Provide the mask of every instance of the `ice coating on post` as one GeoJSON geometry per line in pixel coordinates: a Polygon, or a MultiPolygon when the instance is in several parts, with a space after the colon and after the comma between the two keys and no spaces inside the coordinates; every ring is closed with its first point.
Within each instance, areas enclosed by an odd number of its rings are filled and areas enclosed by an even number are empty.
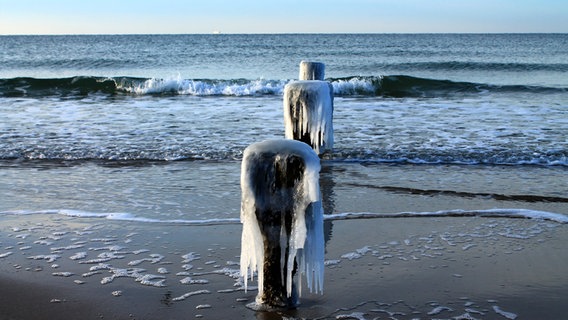
{"type": "Polygon", "coordinates": [[[284,89],[284,95],[283,102],[284,106],[285,136],[288,139],[292,139],[302,141],[312,146],[317,154],[321,154],[326,150],[333,148],[333,88],[330,83],[325,81],[313,80],[303,80],[288,83],[284,89]]]}
{"type": "Polygon", "coordinates": [[[300,63],[299,80],[325,80],[325,64],[320,62],[301,61],[300,63]]]}
{"type": "Polygon", "coordinates": [[[259,310],[264,309],[293,307],[297,305],[300,278],[304,273],[310,292],[323,292],[324,255],[323,216],[319,186],[319,177],[320,165],[319,158],[308,144],[293,140],[268,140],[250,145],[244,152],[241,171],[241,221],[243,225],[240,263],[241,275],[244,279],[245,290],[248,286],[248,278],[252,279],[256,271],[258,279],[258,292],[255,305],[249,307],[259,310]]]}

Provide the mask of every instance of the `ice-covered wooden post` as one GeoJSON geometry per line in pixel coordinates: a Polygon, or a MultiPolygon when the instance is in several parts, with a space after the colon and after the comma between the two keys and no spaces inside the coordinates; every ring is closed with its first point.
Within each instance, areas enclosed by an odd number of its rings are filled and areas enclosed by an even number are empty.
{"type": "Polygon", "coordinates": [[[299,80],[325,80],[325,64],[320,62],[301,61],[300,64],[299,80]]]}
{"type": "Polygon", "coordinates": [[[284,96],[283,100],[285,127],[285,138],[290,139],[298,140],[309,144],[315,150],[318,155],[322,154],[327,150],[333,149],[333,87],[329,82],[318,80],[301,80],[291,82],[286,85],[284,89],[284,96]]]}
{"type": "Polygon", "coordinates": [[[301,274],[305,275],[309,290],[321,293],[323,289],[324,255],[323,216],[319,186],[320,161],[316,153],[306,144],[297,140],[269,140],[253,144],[245,149],[242,162],[241,175],[241,221],[243,225],[240,263],[241,275],[244,279],[245,289],[248,285],[248,279],[253,277],[256,271],[258,280],[258,292],[255,302],[247,306],[256,310],[268,310],[276,308],[292,308],[297,305],[301,274]]]}

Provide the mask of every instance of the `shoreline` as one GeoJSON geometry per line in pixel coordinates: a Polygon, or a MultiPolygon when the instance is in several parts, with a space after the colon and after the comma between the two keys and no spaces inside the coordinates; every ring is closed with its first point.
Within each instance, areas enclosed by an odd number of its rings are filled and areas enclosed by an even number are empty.
{"type": "Polygon", "coordinates": [[[538,220],[469,217],[425,218],[393,218],[335,221],[327,226],[326,263],[323,295],[309,294],[304,288],[298,309],[285,312],[257,313],[245,307],[256,297],[256,290],[244,291],[232,271],[238,270],[241,225],[203,226],[169,226],[110,221],[99,222],[94,220],[51,216],[3,217],[0,254],[13,252],[0,259],[2,300],[0,319],[75,319],[163,319],[198,318],[221,319],[229,314],[236,319],[279,319],[283,318],[332,319],[337,318],[368,319],[389,315],[397,319],[434,319],[455,317],[467,314],[475,319],[540,318],[561,318],[567,310],[561,299],[568,294],[568,277],[564,271],[568,253],[563,247],[568,239],[564,224],[538,220]],[[110,281],[104,279],[118,272],[114,269],[143,269],[157,285],[143,285],[132,277],[118,276],[110,281]],[[93,266],[112,265],[92,275],[85,276],[93,266]],[[107,262],[81,263],[99,257],[112,257],[107,262]],[[53,261],[40,257],[49,253],[61,256],[53,261]],[[79,252],[86,252],[86,258],[71,260],[79,252]]]}

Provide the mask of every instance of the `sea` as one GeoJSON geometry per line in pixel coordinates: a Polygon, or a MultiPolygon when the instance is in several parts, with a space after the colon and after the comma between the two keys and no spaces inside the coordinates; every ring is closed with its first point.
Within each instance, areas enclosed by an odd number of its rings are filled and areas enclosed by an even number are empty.
{"type": "Polygon", "coordinates": [[[497,215],[545,216],[566,223],[568,207],[568,34],[203,34],[197,35],[58,35],[0,36],[0,215],[59,214],[69,216],[191,224],[238,223],[240,208],[240,164],[244,148],[258,141],[284,138],[283,93],[285,85],[297,79],[301,60],[325,63],[325,79],[334,87],[334,148],[322,157],[322,184],[335,187],[324,196],[327,215],[365,215],[484,214],[494,209],[497,215]],[[373,200],[374,191],[395,197],[416,196],[423,201],[443,196],[456,200],[444,205],[408,201],[394,208],[373,200]],[[467,204],[458,200],[489,200],[489,204],[467,204]]]}
{"type": "Polygon", "coordinates": [[[29,318],[38,319],[38,312],[73,318],[68,311],[82,301],[99,310],[92,317],[153,319],[199,317],[218,319],[230,314],[244,319],[253,316],[244,304],[255,301],[254,283],[246,290],[237,266],[244,247],[241,243],[241,164],[245,148],[257,142],[285,138],[283,97],[286,85],[298,79],[301,60],[325,63],[325,79],[333,88],[333,148],[321,154],[319,182],[324,215],[325,275],[324,296],[304,292],[298,309],[289,314],[259,319],[366,319],[383,314],[391,319],[560,319],[566,314],[566,226],[568,222],[568,34],[205,34],[201,35],[44,35],[0,36],[0,282],[9,277],[20,280],[18,286],[3,285],[7,297],[21,297],[26,282],[52,291],[33,301],[20,298],[0,306],[0,317],[18,318],[29,309],[29,318]]]}

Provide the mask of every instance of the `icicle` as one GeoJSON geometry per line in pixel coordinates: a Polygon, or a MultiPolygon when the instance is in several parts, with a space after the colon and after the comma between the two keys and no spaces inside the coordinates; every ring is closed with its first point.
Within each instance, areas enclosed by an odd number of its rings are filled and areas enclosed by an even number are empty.
{"type": "Polygon", "coordinates": [[[292,139],[302,141],[312,146],[316,153],[320,154],[329,149],[333,148],[333,87],[327,81],[310,80],[296,81],[287,84],[284,89],[284,95],[283,102],[284,106],[285,136],[288,139],[292,139]]]}

